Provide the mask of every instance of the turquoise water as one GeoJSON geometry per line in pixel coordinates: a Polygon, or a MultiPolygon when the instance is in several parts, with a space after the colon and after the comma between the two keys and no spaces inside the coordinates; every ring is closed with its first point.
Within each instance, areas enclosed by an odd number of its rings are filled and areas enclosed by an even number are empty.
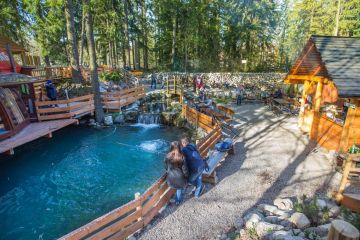
{"type": "Polygon", "coordinates": [[[169,141],[178,139],[183,133],[178,129],[167,127],[145,127],[141,126],[115,127],[100,130],[84,127],[68,127],[54,133],[53,139],[40,139],[16,149],[14,156],[1,156],[0,167],[0,239],[55,239],[77,228],[119,206],[133,199],[135,192],[142,192],[164,173],[163,158],[169,146],[169,141]]]}

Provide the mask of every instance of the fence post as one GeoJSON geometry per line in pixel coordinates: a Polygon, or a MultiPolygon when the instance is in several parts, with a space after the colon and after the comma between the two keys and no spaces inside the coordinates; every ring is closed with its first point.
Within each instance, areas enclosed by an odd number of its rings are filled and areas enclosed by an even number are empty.
{"type": "Polygon", "coordinates": [[[167,80],[167,94],[169,94],[169,78],[168,76],[166,82],[167,80]]]}
{"type": "MultiPolygon", "coordinates": [[[[138,192],[134,194],[134,196],[135,200],[139,200],[140,202],[140,193],[138,192]]],[[[142,204],[139,204],[141,205],[137,207],[136,210],[137,211],[141,211],[142,207],[142,204]]],[[[141,221],[142,217],[140,217],[139,219],[138,217],[138,221],[141,221]]],[[[142,214],[140,215],[142,216],[142,214]]]]}
{"type": "Polygon", "coordinates": [[[177,76],[175,74],[174,79],[174,94],[176,94],[176,80],[177,76]]]}

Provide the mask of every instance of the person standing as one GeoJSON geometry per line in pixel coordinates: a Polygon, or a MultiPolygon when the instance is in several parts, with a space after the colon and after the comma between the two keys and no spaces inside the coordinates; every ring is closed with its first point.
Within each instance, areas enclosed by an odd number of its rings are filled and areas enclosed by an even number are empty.
{"type": "Polygon", "coordinates": [[[240,84],[238,84],[236,90],[236,103],[237,105],[241,105],[243,96],[244,94],[244,87],[240,84]]]}
{"type": "Polygon", "coordinates": [[[152,73],[151,78],[151,89],[152,89],[154,85],[154,89],[156,89],[156,82],[157,78],[155,73],[152,73]]]}
{"type": "Polygon", "coordinates": [[[189,175],[188,172],[187,165],[185,161],[184,157],[181,151],[179,142],[175,141],[171,143],[169,153],[166,155],[165,162],[167,174],[167,184],[172,188],[176,189],[175,202],[177,206],[182,202],[182,198],[183,192],[187,184],[187,179],[189,175]]]}
{"type": "Polygon", "coordinates": [[[185,158],[186,163],[189,171],[189,180],[188,178],[189,183],[195,186],[194,193],[195,197],[200,197],[200,196],[203,192],[205,188],[205,186],[202,182],[202,176],[204,169],[208,167],[206,163],[201,156],[197,149],[195,144],[191,144],[188,138],[186,137],[181,139],[182,152],[185,158]]]}

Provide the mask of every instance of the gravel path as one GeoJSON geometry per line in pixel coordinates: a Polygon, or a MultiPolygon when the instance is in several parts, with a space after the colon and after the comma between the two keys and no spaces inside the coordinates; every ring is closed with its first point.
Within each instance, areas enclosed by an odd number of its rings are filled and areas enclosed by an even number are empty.
{"type": "Polygon", "coordinates": [[[250,208],[260,203],[271,203],[275,198],[283,196],[296,196],[320,194],[325,194],[335,189],[340,179],[339,174],[335,173],[330,164],[330,154],[323,149],[314,147],[309,142],[308,137],[300,132],[297,127],[297,118],[284,116],[276,117],[266,110],[265,106],[258,104],[247,104],[239,107],[233,106],[241,125],[241,135],[235,145],[236,155],[229,155],[218,170],[219,183],[215,186],[207,185],[206,192],[198,199],[187,197],[186,201],[178,207],[171,205],[165,209],[155,221],[140,235],[139,239],[155,240],[160,239],[215,239],[223,233],[228,231],[234,224],[236,218],[243,216],[250,208]]]}

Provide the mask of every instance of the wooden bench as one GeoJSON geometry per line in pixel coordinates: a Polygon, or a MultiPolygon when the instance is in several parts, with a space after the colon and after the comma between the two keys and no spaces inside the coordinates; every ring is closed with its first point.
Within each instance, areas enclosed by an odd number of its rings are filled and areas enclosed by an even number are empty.
{"type": "Polygon", "coordinates": [[[353,211],[360,213],[360,194],[344,193],[348,184],[360,186],[360,154],[349,154],[344,165],[343,175],[341,181],[340,186],[338,191],[333,194],[335,197],[337,202],[353,211]]]}
{"type": "MultiPolygon", "coordinates": [[[[234,152],[233,148],[231,148],[231,149],[225,152],[213,151],[209,157],[208,161],[208,165],[209,167],[208,171],[204,170],[203,176],[203,180],[204,182],[208,182],[214,184],[216,184],[218,180],[216,173],[216,168],[219,164],[227,155],[229,153],[233,154],[234,152]]],[[[222,138],[222,132],[220,126],[217,126],[214,130],[209,133],[206,137],[200,140],[197,145],[199,151],[201,156],[205,159],[208,155],[209,151],[214,149],[216,143],[218,143],[222,138]]]]}

